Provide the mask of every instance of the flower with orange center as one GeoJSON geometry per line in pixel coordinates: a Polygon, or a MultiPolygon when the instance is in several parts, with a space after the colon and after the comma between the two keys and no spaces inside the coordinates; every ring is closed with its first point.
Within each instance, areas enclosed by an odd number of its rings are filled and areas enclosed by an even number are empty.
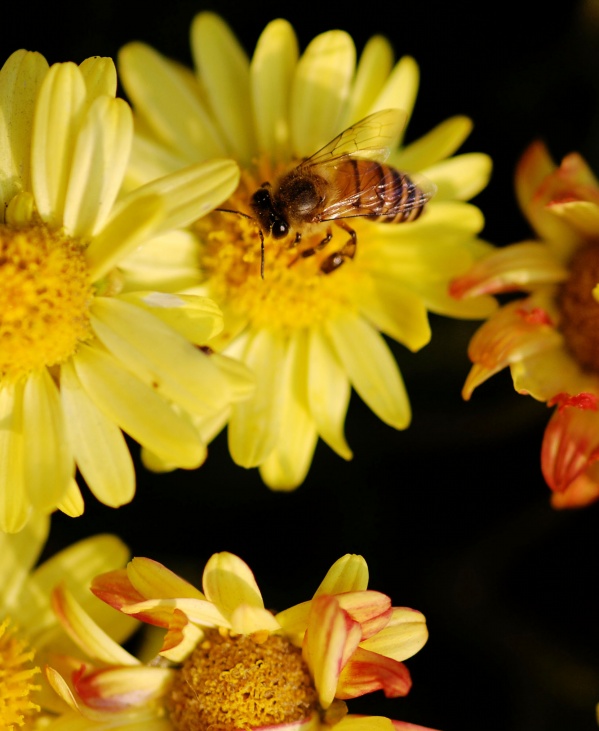
{"type": "Polygon", "coordinates": [[[110,611],[89,592],[89,583],[97,572],[123,565],[129,556],[127,548],[115,536],[99,535],[83,540],[54,555],[39,566],[35,566],[48,534],[49,522],[47,516],[33,516],[23,531],[16,535],[0,534],[0,699],[0,728],[12,731],[44,728],[66,708],[49,687],[40,669],[47,662],[63,653],[73,651],[73,646],[51,608],[51,591],[61,581],[79,601],[92,620],[101,624],[115,641],[122,641],[130,635],[135,623],[110,611]]]}
{"type": "MultiPolygon", "coordinates": [[[[202,13],[193,20],[191,34],[196,76],[140,42],[127,45],[119,55],[120,74],[136,115],[136,133],[128,176],[129,184],[138,185],[191,162],[228,154],[243,168],[240,185],[219,211],[196,223],[196,291],[215,298],[226,318],[219,347],[248,365],[258,378],[255,396],[232,407],[220,425],[228,422],[229,449],[236,464],[259,468],[263,480],[274,489],[293,489],[305,479],[319,437],[346,460],[352,456],[343,432],[352,387],[382,421],[400,430],[410,425],[410,406],[400,372],[382,333],[417,351],[431,340],[428,311],[456,317],[483,317],[495,306],[491,299],[459,302],[446,295],[449,279],[466,270],[488,247],[476,238],[484,223],[480,210],[465,202],[485,187],[491,167],[488,156],[474,153],[451,157],[471,131],[470,119],[453,117],[419,140],[403,148],[400,118],[410,117],[418,88],[418,66],[407,56],[394,65],[390,44],[380,36],[370,39],[357,65],[352,37],[339,30],[317,36],[300,56],[292,26],[279,18],[265,27],[251,62],[226,24],[212,13],[202,13]],[[317,192],[302,179],[278,190],[284,176],[335,139],[310,170],[317,192]],[[419,218],[399,224],[376,220],[382,201],[400,204],[398,218],[419,218]],[[437,194],[421,208],[435,186],[437,194]]],[[[143,256],[130,265],[144,267],[143,256]]],[[[194,278],[187,256],[189,282],[194,278]]]]}
{"type": "Polygon", "coordinates": [[[516,191],[521,208],[539,237],[500,249],[477,263],[469,272],[453,281],[451,291],[454,297],[464,299],[484,295],[521,291],[529,294],[502,306],[477,332],[470,343],[469,354],[474,364],[466,380],[463,395],[468,400],[476,387],[503,368],[509,365],[516,391],[556,407],[545,432],[541,452],[542,473],[553,492],[552,502],[555,507],[581,506],[599,499],[599,332],[599,183],[579,154],[569,154],[557,168],[542,143],[533,143],[522,157],[516,172],[516,191]]]}
{"type": "Polygon", "coordinates": [[[417,652],[428,638],[424,617],[417,611],[392,606],[387,596],[367,589],[368,571],[362,556],[346,555],[332,566],[312,599],[275,615],[266,609],[252,572],[242,560],[230,553],[212,555],[203,572],[203,593],[155,561],[136,557],[126,568],[97,577],[91,590],[99,597],[122,612],[167,630],[159,655],[178,665],[169,669],[170,685],[158,668],[139,667],[132,658],[127,671],[107,664],[111,654],[102,650],[101,632],[85,621],[82,613],[64,591],[56,590],[56,609],[66,629],[82,647],[96,647],[96,654],[107,666],[77,668],[69,675],[54,668],[49,674],[52,684],[73,709],[97,721],[103,711],[126,714],[143,699],[161,700],[161,706],[176,731],[206,731],[210,728],[229,730],[270,726],[315,729],[324,724],[347,723],[345,700],[380,689],[390,698],[407,694],[412,681],[402,661],[417,652]]]}
{"type": "Polygon", "coordinates": [[[236,363],[220,357],[211,358],[195,346],[205,344],[223,325],[217,305],[204,298],[158,291],[133,285],[119,265],[130,252],[149,242],[163,242],[229,196],[238,183],[238,169],[232,161],[215,160],[182,170],[117,199],[131,148],[133,129],[131,109],[116,97],[116,70],[111,59],[89,58],[79,66],[72,63],[49,65],[40,54],[17,50],[0,71],[0,422],[0,530],[15,532],[23,528],[33,511],[47,514],[58,508],[73,516],[83,512],[83,500],[75,479],[76,466],[98,500],[115,507],[131,500],[135,489],[134,467],[122,430],[166,461],[185,468],[198,467],[207,451],[200,428],[191,419],[210,419],[248,391],[250,376],[236,363]]]}

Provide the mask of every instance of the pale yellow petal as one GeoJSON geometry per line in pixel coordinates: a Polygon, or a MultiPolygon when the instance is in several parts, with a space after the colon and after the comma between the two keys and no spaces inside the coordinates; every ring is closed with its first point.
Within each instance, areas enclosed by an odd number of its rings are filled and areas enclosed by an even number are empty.
{"type": "Polygon", "coordinates": [[[42,218],[55,228],[62,225],[68,183],[76,142],[76,136],[86,104],[86,88],[82,73],[76,65],[71,62],[53,65],[49,70],[40,89],[37,101],[33,128],[32,149],[32,184],[38,211],[42,218]]]}
{"type": "MultiPolygon", "coordinates": [[[[343,718],[336,726],[337,731],[394,731],[394,727],[392,721],[386,717],[368,716],[352,716],[350,715],[343,718]]],[[[426,731],[423,727],[414,727],[414,731],[426,731]]],[[[409,725],[408,723],[405,728],[408,731],[409,725]]]]}
{"type": "Polygon", "coordinates": [[[141,663],[120,645],[109,637],[91,618],[83,609],[69,590],[61,583],[53,592],[53,608],[57,615],[63,629],[90,658],[103,662],[109,665],[137,666],[141,663]]]}
{"type": "Polygon", "coordinates": [[[386,423],[398,429],[404,429],[409,425],[411,417],[410,405],[398,367],[382,336],[361,318],[356,316],[342,315],[327,324],[327,333],[356,391],[374,413],[386,423]]]}
{"type": "Polygon", "coordinates": [[[226,23],[214,13],[204,12],[196,16],[192,22],[191,35],[192,53],[212,110],[218,121],[219,128],[227,141],[228,148],[240,162],[249,163],[256,152],[256,146],[253,125],[249,122],[252,118],[252,108],[250,92],[249,59],[226,23]]]}
{"type": "Polygon", "coordinates": [[[388,40],[382,36],[373,36],[367,42],[360,56],[345,117],[342,126],[347,127],[366,117],[375,110],[373,106],[377,97],[381,91],[391,71],[393,63],[393,50],[388,40]]]}
{"type": "Polygon", "coordinates": [[[423,174],[437,186],[436,200],[468,200],[476,195],[486,186],[490,176],[492,165],[490,157],[482,153],[465,153],[436,164],[423,170],[423,174]]]}
{"type": "Polygon", "coordinates": [[[365,649],[401,662],[415,655],[425,644],[428,638],[428,632],[425,617],[418,611],[406,608],[394,607],[391,618],[386,626],[376,634],[360,643],[361,647],[365,649]]]}
{"type": "Polygon", "coordinates": [[[12,385],[8,384],[0,387],[0,470],[0,530],[10,533],[18,532],[25,526],[31,510],[31,505],[27,490],[25,479],[23,427],[23,384],[12,385]]]}
{"type": "Polygon", "coordinates": [[[129,292],[156,290],[164,292],[176,292],[199,285],[202,277],[198,265],[198,240],[190,231],[174,230],[147,240],[120,262],[119,269],[125,274],[124,291],[129,292]]]}
{"type": "Polygon", "coordinates": [[[336,561],[328,571],[314,595],[316,597],[325,594],[338,594],[348,592],[364,591],[368,588],[369,574],[367,563],[361,555],[353,554],[346,554],[336,561]]]}
{"type": "Polygon", "coordinates": [[[177,65],[147,45],[139,42],[126,44],[120,51],[118,58],[120,74],[124,87],[138,114],[163,146],[173,149],[189,163],[197,162],[225,154],[225,147],[218,130],[201,100],[198,87],[194,89],[177,65]]]}
{"type": "Polygon", "coordinates": [[[129,194],[123,202],[127,202],[151,195],[158,195],[163,199],[165,214],[155,231],[156,235],[174,229],[183,228],[205,215],[227,199],[236,190],[239,180],[239,169],[234,161],[215,159],[207,162],[193,165],[147,184],[129,194]]]}
{"type": "Polygon", "coordinates": [[[264,608],[262,597],[253,573],[247,564],[234,554],[227,552],[212,554],[205,567],[202,580],[203,591],[207,599],[215,604],[218,609],[229,619],[238,606],[246,604],[251,607],[264,608]]]}
{"type": "Polygon", "coordinates": [[[81,491],[74,477],[69,483],[68,489],[62,499],[57,504],[57,509],[70,517],[79,517],[84,514],[85,506],[81,491]]]}
{"type": "Polygon", "coordinates": [[[0,220],[3,219],[5,207],[14,195],[30,188],[30,149],[35,101],[40,85],[48,70],[48,64],[40,53],[17,50],[9,57],[0,71],[0,106],[2,110],[0,117],[0,220]]]}
{"type": "Polygon", "coordinates": [[[421,297],[399,284],[395,278],[391,277],[377,276],[371,288],[363,287],[356,294],[356,302],[360,309],[361,314],[367,319],[379,330],[401,343],[414,352],[425,346],[431,339],[431,332],[426,307],[421,297]]]}
{"type": "Polygon", "coordinates": [[[271,612],[266,609],[245,604],[236,607],[231,614],[231,627],[233,631],[240,634],[249,635],[256,633],[262,634],[264,631],[271,632],[277,632],[281,629],[279,624],[271,612]]]}
{"type": "Polygon", "coordinates": [[[137,291],[121,295],[119,299],[126,301],[139,307],[155,316],[190,342],[199,345],[204,345],[221,331],[223,326],[223,317],[220,309],[211,298],[180,293],[170,294],[159,291],[137,291]]]}
{"type": "Polygon", "coordinates": [[[275,160],[284,160],[289,152],[289,105],[291,85],[299,54],[297,40],[292,27],[286,20],[278,19],[268,24],[260,36],[251,62],[250,73],[254,118],[257,139],[258,151],[269,154],[275,160]]]}
{"type": "Polygon", "coordinates": [[[111,269],[115,268],[119,261],[132,251],[146,239],[151,237],[157,228],[158,222],[164,215],[164,207],[162,199],[154,194],[128,201],[115,207],[111,218],[103,229],[92,241],[85,254],[92,280],[96,281],[107,274],[111,269]]]}
{"type": "Polygon", "coordinates": [[[39,514],[33,514],[23,529],[15,535],[8,535],[0,530],[0,585],[2,589],[2,615],[8,614],[18,618],[22,588],[30,571],[36,563],[44,547],[48,535],[50,524],[50,517],[39,514]]]}
{"type": "Polygon", "coordinates": [[[23,440],[25,479],[28,494],[34,508],[46,512],[53,510],[68,490],[69,484],[74,475],[74,464],[72,452],[68,443],[62,407],[58,388],[46,369],[38,373],[31,373],[26,382],[23,395],[23,440]]]}
{"type": "Polygon", "coordinates": [[[462,144],[469,135],[472,129],[472,121],[466,116],[456,116],[442,122],[432,130],[391,157],[388,162],[401,170],[412,171],[418,171],[427,168],[452,155],[462,144]]]}
{"type": "Polygon", "coordinates": [[[228,439],[231,456],[236,463],[244,467],[254,467],[262,463],[278,442],[281,411],[282,370],[279,365],[285,360],[286,344],[282,338],[267,330],[262,330],[247,338],[243,350],[243,355],[241,359],[256,376],[256,392],[254,396],[245,401],[234,405],[228,429],[228,439]]]}
{"type": "Polygon", "coordinates": [[[117,89],[117,74],[115,64],[111,58],[95,56],[86,59],[78,66],[85,81],[87,91],[88,103],[101,96],[115,97],[117,89]]]}
{"type": "Polygon", "coordinates": [[[185,410],[202,415],[221,408],[229,401],[228,382],[206,354],[196,349],[193,345],[151,313],[118,298],[96,298],[91,315],[91,325],[97,336],[110,352],[123,363],[125,367],[160,395],[178,404],[185,410]]]}
{"type": "Polygon", "coordinates": [[[97,408],[83,388],[71,363],[66,363],[61,370],[61,397],[66,421],[69,440],[76,462],[87,484],[96,497],[103,503],[112,507],[117,507],[131,501],[135,492],[135,473],[129,449],[119,427],[97,408]]]}
{"type": "Polygon", "coordinates": [[[563,203],[553,203],[549,205],[548,210],[557,215],[569,223],[572,228],[585,240],[593,239],[596,235],[599,228],[599,207],[596,203],[588,201],[572,201],[563,203]]]}
{"type": "Polygon", "coordinates": [[[348,377],[334,351],[320,329],[311,328],[308,345],[309,349],[307,381],[309,408],[320,436],[335,452],[345,459],[352,459],[352,453],[346,441],[344,433],[344,423],[350,396],[350,387],[348,377]]]}
{"type": "Polygon", "coordinates": [[[194,469],[202,462],[204,449],[193,426],[184,414],[177,414],[171,406],[150,387],[129,373],[113,358],[99,349],[81,345],[74,362],[76,372],[87,393],[98,408],[143,446],[182,468],[194,469]]]}
{"type": "Polygon", "coordinates": [[[346,32],[335,30],[317,36],[308,46],[298,63],[292,90],[290,113],[291,123],[291,136],[293,152],[300,158],[312,155],[342,131],[341,125],[351,86],[355,63],[355,49],[353,41],[346,32]]]}
{"type": "Polygon", "coordinates": [[[304,481],[311,463],[317,440],[317,432],[308,404],[308,350],[307,335],[305,331],[296,331],[291,335],[285,362],[278,365],[282,371],[280,433],[278,444],[260,467],[260,473],[263,480],[272,490],[293,490],[304,481]]]}
{"type": "Polygon", "coordinates": [[[129,191],[134,190],[142,185],[177,171],[188,165],[190,161],[183,155],[165,146],[154,138],[138,129],[140,125],[136,119],[135,130],[130,159],[124,182],[124,190],[129,191]]]}
{"type": "Polygon", "coordinates": [[[64,213],[64,227],[71,236],[87,238],[96,233],[106,222],[120,189],[130,153],[133,128],[131,109],[123,100],[102,96],[95,101],[88,110],[77,138],[72,167],[69,176],[64,213]]]}
{"type": "Polygon", "coordinates": [[[406,126],[409,121],[414,107],[419,85],[419,66],[411,56],[403,56],[398,62],[389,76],[385,85],[372,107],[372,111],[377,111],[381,109],[394,108],[402,110],[406,115],[406,126]]]}
{"type": "Polygon", "coordinates": [[[562,347],[555,347],[527,357],[518,362],[511,364],[510,368],[515,390],[519,393],[531,396],[540,401],[546,401],[563,392],[570,393],[577,393],[588,390],[584,381],[586,380],[577,364],[566,349],[562,347]]]}
{"type": "Polygon", "coordinates": [[[160,563],[151,559],[143,557],[134,557],[127,565],[127,577],[135,589],[143,596],[147,598],[160,598],[165,597],[178,598],[193,598],[204,600],[204,595],[194,586],[160,563]]]}

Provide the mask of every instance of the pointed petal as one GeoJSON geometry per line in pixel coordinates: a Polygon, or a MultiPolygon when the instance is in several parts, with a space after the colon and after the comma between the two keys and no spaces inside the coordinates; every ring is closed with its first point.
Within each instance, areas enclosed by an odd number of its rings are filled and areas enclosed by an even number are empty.
{"type": "Polygon", "coordinates": [[[43,79],[48,72],[48,64],[41,54],[20,49],[11,54],[0,71],[0,104],[3,112],[0,118],[0,202],[2,212],[8,203],[18,192],[30,189],[30,149],[36,96],[43,79]]]}
{"type": "Polygon", "coordinates": [[[36,373],[31,373],[26,382],[23,395],[23,443],[26,487],[32,503],[35,508],[44,512],[53,510],[68,490],[69,484],[74,475],[74,465],[73,458],[68,442],[58,388],[46,369],[36,373]]]}
{"type": "Polygon", "coordinates": [[[308,363],[307,384],[309,409],[319,434],[326,443],[338,454],[349,461],[353,455],[345,439],[344,430],[344,423],[349,403],[350,393],[349,379],[328,339],[319,328],[311,328],[308,337],[308,363]]]}
{"type": "Polygon", "coordinates": [[[411,411],[406,391],[397,365],[388,347],[381,336],[360,317],[343,315],[327,323],[327,332],[340,359],[356,391],[374,413],[386,423],[398,429],[407,428],[411,418],[411,411]]]}
{"type": "Polygon", "coordinates": [[[119,52],[118,60],[121,80],[138,114],[163,146],[177,151],[189,162],[197,162],[225,154],[225,147],[215,126],[200,97],[198,87],[194,88],[178,66],[147,45],[139,42],[133,42],[124,46],[119,52]]]}
{"type": "MultiPolygon", "coordinates": [[[[419,66],[411,56],[403,56],[398,62],[390,74],[382,90],[374,104],[373,111],[390,108],[401,109],[406,115],[405,129],[410,118],[414,107],[419,85],[419,66]]],[[[402,134],[397,142],[401,141],[402,134]]]]}
{"type": "Polygon", "coordinates": [[[244,345],[240,358],[256,376],[256,393],[246,401],[234,405],[228,427],[228,436],[229,448],[233,461],[242,467],[252,467],[260,465],[268,456],[277,443],[279,435],[281,392],[283,380],[280,365],[285,359],[287,345],[283,338],[264,328],[248,337],[244,345]]]}
{"type": "Polygon", "coordinates": [[[280,490],[294,489],[304,481],[311,463],[317,440],[317,432],[308,405],[307,389],[308,385],[307,336],[305,331],[298,331],[290,335],[285,362],[279,366],[282,371],[282,380],[281,391],[282,397],[280,423],[280,437],[274,450],[260,466],[260,473],[263,480],[271,489],[280,490]]]}
{"type": "Polygon", "coordinates": [[[464,116],[455,116],[442,122],[425,135],[398,152],[391,157],[392,164],[400,170],[417,171],[427,168],[453,155],[469,135],[473,125],[471,120],[464,116]]]}
{"type": "Polygon", "coordinates": [[[214,13],[202,12],[193,19],[191,30],[191,41],[193,57],[213,112],[219,122],[219,126],[228,143],[228,147],[241,162],[249,163],[256,150],[253,126],[248,123],[252,115],[250,92],[249,61],[241,46],[225,22],[214,13]]]}
{"type": "Polygon", "coordinates": [[[204,448],[195,429],[186,414],[179,413],[150,387],[124,369],[117,360],[98,348],[81,345],[73,362],[78,378],[94,403],[104,414],[138,442],[172,463],[184,468],[194,468],[201,464],[204,454],[204,448]]]}
{"type": "Polygon", "coordinates": [[[369,576],[368,567],[366,562],[362,556],[354,554],[346,554],[335,562],[328,571],[326,575],[314,595],[315,597],[325,594],[338,594],[350,591],[357,592],[367,590],[369,576]]]}
{"type": "Polygon", "coordinates": [[[79,517],[84,514],[85,507],[81,491],[74,477],[70,482],[67,491],[61,501],[57,502],[57,509],[59,510],[69,517],[79,517]]]}
{"type": "Polygon", "coordinates": [[[97,408],[87,394],[78,378],[72,363],[65,363],[61,370],[61,398],[64,411],[70,445],[79,468],[86,482],[96,497],[105,504],[114,508],[127,503],[133,498],[135,491],[135,472],[129,449],[120,429],[97,408]]]}
{"type": "Polygon", "coordinates": [[[53,227],[60,227],[62,223],[68,183],[76,141],[76,135],[86,103],[86,88],[82,73],[75,64],[69,62],[54,65],[50,68],[41,86],[37,99],[33,130],[31,159],[32,183],[38,211],[41,217],[53,227]]]}
{"type": "Polygon", "coordinates": [[[276,160],[284,159],[289,149],[289,101],[291,85],[299,54],[297,40],[292,26],[286,20],[276,19],[268,24],[259,38],[251,63],[250,71],[254,116],[258,148],[260,152],[269,154],[276,160]]]}
{"type": "Polygon", "coordinates": [[[87,238],[97,232],[105,223],[120,190],[130,153],[133,130],[133,122],[131,110],[123,100],[102,96],[93,103],[87,113],[78,135],[68,181],[64,213],[65,230],[72,236],[87,238]]]}
{"type": "Polygon", "coordinates": [[[290,115],[292,128],[291,135],[293,151],[298,158],[309,156],[326,144],[342,131],[340,127],[343,112],[348,99],[355,65],[355,48],[351,37],[345,32],[336,30],[324,33],[313,39],[298,62],[292,90],[290,115]]]}
{"type": "Polygon", "coordinates": [[[382,689],[387,698],[392,698],[404,696],[409,692],[412,683],[410,675],[404,664],[383,656],[358,648],[341,672],[337,692],[337,697],[344,700],[361,696],[382,689]]]}

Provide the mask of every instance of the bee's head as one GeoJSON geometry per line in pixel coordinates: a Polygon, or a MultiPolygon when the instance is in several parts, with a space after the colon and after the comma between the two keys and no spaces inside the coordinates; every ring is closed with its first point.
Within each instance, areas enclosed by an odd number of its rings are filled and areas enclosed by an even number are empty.
{"type": "Polygon", "coordinates": [[[255,192],[251,198],[250,205],[261,226],[265,230],[276,239],[281,239],[288,235],[289,231],[289,224],[281,214],[275,208],[268,184],[265,184],[255,192]]]}

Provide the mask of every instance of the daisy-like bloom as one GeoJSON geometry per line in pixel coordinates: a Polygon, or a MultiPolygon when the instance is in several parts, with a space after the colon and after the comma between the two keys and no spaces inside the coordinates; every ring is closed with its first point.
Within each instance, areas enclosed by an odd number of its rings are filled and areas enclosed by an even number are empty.
{"type": "Polygon", "coordinates": [[[97,572],[124,565],[129,557],[127,548],[114,536],[100,535],[81,541],[55,555],[36,568],[34,568],[47,536],[49,520],[46,516],[34,516],[23,531],[16,535],[0,534],[0,585],[2,589],[0,597],[0,727],[8,731],[19,729],[32,729],[46,725],[55,714],[64,711],[66,707],[56,696],[46,682],[39,668],[56,653],[72,652],[74,646],[63,630],[51,608],[52,587],[61,582],[80,603],[92,620],[105,627],[115,641],[122,641],[129,635],[135,624],[110,610],[89,592],[89,583],[97,572]]]}
{"type": "Polygon", "coordinates": [[[516,391],[556,407],[544,434],[541,457],[543,475],[552,491],[552,502],[555,507],[583,506],[599,498],[599,332],[599,288],[599,183],[580,155],[574,153],[566,156],[558,168],[542,143],[533,143],[524,154],[517,169],[515,182],[518,202],[538,237],[500,249],[477,263],[472,270],[452,283],[451,290],[455,297],[464,298],[518,291],[528,294],[503,306],[475,333],[468,350],[473,364],[462,393],[467,400],[475,388],[495,373],[509,366],[516,391]]]}
{"type": "MultiPolygon", "coordinates": [[[[140,42],[126,45],[119,56],[121,78],[136,113],[136,134],[128,178],[134,186],[190,163],[225,154],[237,159],[243,171],[239,187],[222,207],[232,212],[212,213],[194,227],[198,240],[196,256],[201,282],[198,291],[213,297],[225,313],[225,326],[220,343],[225,352],[245,362],[256,374],[257,389],[252,399],[233,405],[228,423],[229,448],[234,461],[245,468],[259,466],[263,480],[274,489],[293,489],[305,479],[319,436],[345,460],[353,456],[343,434],[351,387],[384,422],[400,430],[410,425],[410,405],[399,370],[381,332],[416,352],[431,339],[428,312],[466,318],[487,316],[495,304],[490,299],[458,302],[447,295],[448,280],[466,270],[488,247],[476,238],[484,223],[479,209],[465,202],[485,187],[490,171],[490,158],[477,152],[451,157],[471,131],[471,120],[460,116],[449,119],[410,146],[402,147],[400,126],[386,138],[375,128],[348,136],[366,157],[382,145],[390,147],[389,165],[412,174],[422,173],[437,191],[417,221],[401,224],[376,222],[363,217],[343,219],[344,228],[327,221],[274,232],[263,231],[249,202],[265,181],[276,191],[280,177],[368,115],[386,109],[400,109],[410,117],[418,88],[418,66],[407,56],[394,65],[390,44],[380,36],[370,39],[357,64],[354,43],[347,33],[335,30],[316,37],[301,56],[292,27],[285,20],[275,20],[264,29],[252,59],[248,59],[228,26],[216,15],[202,12],[192,23],[191,38],[196,67],[195,75],[140,42]],[[358,241],[353,259],[350,253],[352,230],[358,241]],[[334,255],[344,248],[342,267],[334,255]]],[[[335,198],[334,168],[326,168],[334,180],[327,189],[335,198]]],[[[365,175],[356,187],[370,185],[365,175]]],[[[290,206],[301,205],[293,194],[290,206]]]]}
{"type": "MultiPolygon", "coordinates": [[[[412,682],[402,660],[416,653],[428,639],[424,616],[415,610],[393,607],[387,596],[367,589],[368,571],[362,556],[345,555],[332,566],[312,599],[275,615],[266,609],[251,569],[240,559],[231,553],[218,553],[209,560],[203,574],[203,593],[155,561],[137,557],[124,569],[97,577],[91,591],[120,611],[167,630],[160,654],[178,665],[170,668],[146,667],[131,657],[127,669],[108,666],[109,653],[100,648],[114,646],[100,641],[101,634],[95,629],[93,643],[89,628],[82,632],[81,612],[62,592],[56,591],[58,613],[71,636],[83,646],[94,646],[103,666],[78,668],[69,676],[54,669],[48,671],[53,686],[74,709],[95,722],[108,721],[109,714],[134,714],[152,708],[157,723],[165,716],[175,731],[198,731],[285,726],[310,729],[340,722],[339,731],[358,729],[362,721],[346,717],[346,700],[381,688],[389,698],[406,695],[412,682]]],[[[391,730],[391,721],[382,719],[373,724],[391,730]]]]}
{"type": "Polygon", "coordinates": [[[95,496],[107,505],[117,506],[132,500],[135,488],[134,466],[121,429],[169,464],[195,469],[205,457],[205,444],[190,414],[209,419],[248,389],[248,375],[236,364],[198,350],[223,324],[217,306],[204,298],[137,289],[128,282],[118,262],[147,241],[163,240],[224,200],[238,184],[238,167],[231,161],[216,160],[184,169],[117,200],[131,148],[133,129],[131,108],[116,96],[116,70],[111,59],[90,58],[79,66],[67,62],[49,67],[40,54],[17,50],[0,70],[0,423],[0,529],[14,533],[25,525],[33,509],[46,514],[58,508],[73,516],[83,512],[83,501],[74,478],[76,465],[95,496]]]}

